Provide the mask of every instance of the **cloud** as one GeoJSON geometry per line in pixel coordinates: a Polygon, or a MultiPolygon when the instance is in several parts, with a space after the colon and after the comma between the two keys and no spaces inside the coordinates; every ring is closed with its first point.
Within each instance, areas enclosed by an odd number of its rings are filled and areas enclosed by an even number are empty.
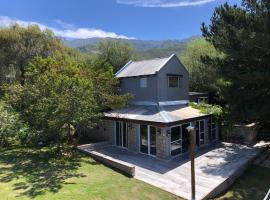
{"type": "Polygon", "coordinates": [[[117,0],[115,1],[119,4],[130,5],[140,7],[153,7],[168,8],[179,7],[196,6],[205,4],[210,3],[215,1],[217,0],[117,0]]]}
{"type": "Polygon", "coordinates": [[[120,35],[113,32],[108,32],[100,29],[90,28],[75,28],[75,26],[70,24],[65,23],[61,20],[55,20],[56,25],[57,23],[62,28],[56,28],[32,21],[25,21],[17,19],[13,19],[9,17],[5,16],[0,16],[0,27],[5,27],[10,26],[16,24],[18,24],[25,27],[29,25],[33,25],[34,24],[39,26],[41,30],[49,29],[53,31],[55,35],[66,38],[79,39],[83,39],[97,37],[104,38],[109,37],[113,38],[130,39],[136,39],[132,37],[128,37],[124,35],[120,35]]]}

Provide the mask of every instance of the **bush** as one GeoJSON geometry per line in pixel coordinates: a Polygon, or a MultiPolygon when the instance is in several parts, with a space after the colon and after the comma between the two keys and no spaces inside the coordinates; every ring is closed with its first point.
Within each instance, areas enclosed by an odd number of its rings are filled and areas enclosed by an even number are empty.
{"type": "Polygon", "coordinates": [[[32,133],[30,128],[27,123],[26,123],[21,119],[19,114],[12,109],[8,104],[3,101],[0,100],[0,146],[8,146],[12,144],[28,144],[26,143],[30,142],[25,139],[32,133]]]}

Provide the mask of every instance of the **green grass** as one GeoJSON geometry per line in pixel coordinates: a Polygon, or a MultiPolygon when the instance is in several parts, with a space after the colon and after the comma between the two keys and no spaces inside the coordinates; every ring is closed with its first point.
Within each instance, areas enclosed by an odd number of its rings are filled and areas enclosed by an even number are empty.
{"type": "Polygon", "coordinates": [[[21,148],[15,148],[11,149],[0,149],[0,200],[27,200],[31,199],[40,200],[112,200],[144,200],[148,199],[159,200],[181,200],[178,197],[135,179],[129,178],[95,161],[89,157],[75,151],[71,151],[67,154],[61,156],[54,154],[54,152],[48,148],[37,149],[21,148]]]}
{"type": "Polygon", "coordinates": [[[224,195],[216,199],[217,200],[261,200],[263,199],[270,188],[270,169],[268,168],[257,166],[254,165],[247,170],[232,186],[224,195]]]}

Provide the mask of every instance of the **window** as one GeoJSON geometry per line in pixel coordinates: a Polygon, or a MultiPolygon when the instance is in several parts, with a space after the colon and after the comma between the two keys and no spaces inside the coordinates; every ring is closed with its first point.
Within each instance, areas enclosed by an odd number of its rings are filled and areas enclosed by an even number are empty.
{"type": "Polygon", "coordinates": [[[147,88],[147,78],[140,78],[140,88],[147,88]]]}
{"type": "Polygon", "coordinates": [[[180,154],[181,154],[182,148],[181,150],[182,146],[182,141],[181,130],[181,126],[175,126],[177,127],[172,127],[171,130],[171,155],[174,156],[180,154]]]}
{"type": "Polygon", "coordinates": [[[196,130],[196,145],[199,146],[204,144],[204,139],[205,127],[204,123],[205,125],[205,121],[204,120],[200,120],[198,121],[197,121],[195,126],[196,130]]]}
{"type": "Polygon", "coordinates": [[[181,88],[182,82],[182,77],[179,75],[169,75],[168,78],[168,87],[171,88],[181,88]]]}

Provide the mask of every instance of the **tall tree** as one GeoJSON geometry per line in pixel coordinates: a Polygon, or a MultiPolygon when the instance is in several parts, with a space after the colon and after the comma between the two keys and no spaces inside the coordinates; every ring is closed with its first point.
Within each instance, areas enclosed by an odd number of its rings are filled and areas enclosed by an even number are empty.
{"type": "Polygon", "coordinates": [[[132,45],[128,43],[126,43],[120,40],[112,39],[108,39],[99,43],[97,48],[98,52],[98,59],[108,63],[113,67],[114,74],[116,72],[126,64],[132,57],[135,51],[132,45]]]}
{"type": "Polygon", "coordinates": [[[54,36],[54,35],[51,31],[47,30],[42,31],[37,25],[30,25],[27,27],[22,27],[18,25],[16,25],[9,27],[0,29],[0,69],[1,75],[11,73],[11,71],[15,72],[16,80],[20,81],[21,84],[23,84],[25,79],[25,72],[28,65],[33,58],[37,56],[43,57],[54,56],[58,56],[60,51],[65,51],[66,49],[62,43],[61,40],[54,36]]]}
{"type": "Polygon", "coordinates": [[[25,76],[25,85],[11,85],[6,93],[6,98],[11,105],[21,111],[22,115],[30,125],[40,132],[44,132],[44,138],[50,139],[50,138],[54,139],[58,146],[66,139],[70,138],[70,133],[71,127],[75,127],[80,125],[84,125],[90,127],[95,124],[101,115],[99,112],[98,106],[94,98],[93,93],[94,89],[92,81],[89,77],[91,72],[82,66],[80,64],[70,60],[57,61],[49,57],[48,59],[36,58],[27,69],[25,76]],[[62,131],[67,128],[69,130],[65,136],[62,131]]]}
{"type": "Polygon", "coordinates": [[[207,27],[204,23],[202,27],[203,36],[217,49],[225,54],[224,59],[209,59],[209,61],[219,66],[219,72],[223,78],[223,92],[225,99],[228,104],[231,117],[239,121],[250,120],[266,122],[270,122],[270,78],[270,4],[269,0],[242,0],[242,6],[232,6],[227,3],[216,8],[211,19],[211,24],[207,27]]]}
{"type": "Polygon", "coordinates": [[[223,55],[214,48],[212,44],[208,42],[203,38],[199,38],[188,43],[186,49],[181,53],[180,58],[183,63],[187,68],[189,72],[189,81],[190,91],[204,91],[209,92],[211,97],[218,98],[219,87],[218,86],[218,80],[219,78],[217,72],[217,66],[211,65],[204,63],[204,59],[222,57],[223,55]]]}

